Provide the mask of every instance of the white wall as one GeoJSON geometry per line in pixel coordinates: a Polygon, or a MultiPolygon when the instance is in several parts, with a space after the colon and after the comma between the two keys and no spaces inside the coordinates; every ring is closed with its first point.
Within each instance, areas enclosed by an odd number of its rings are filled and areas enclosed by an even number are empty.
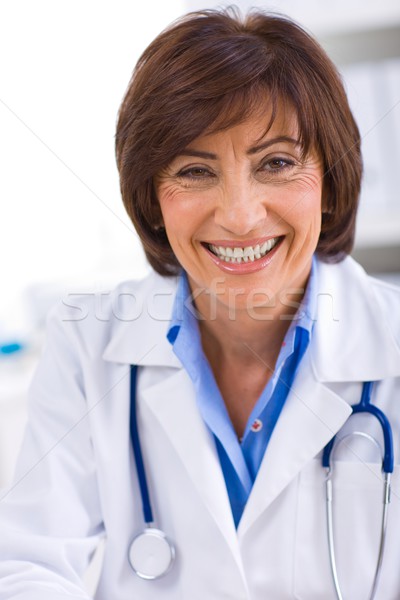
{"type": "Polygon", "coordinates": [[[120,198],[114,155],[114,133],[117,110],[138,56],[155,35],[183,11],[180,0],[150,2],[86,0],[3,0],[0,4],[0,207],[0,254],[1,258],[0,340],[24,328],[25,311],[20,299],[22,291],[32,284],[38,284],[30,295],[50,293],[56,283],[94,286],[104,280],[140,276],[146,268],[142,253],[120,198]]]}
{"type": "MultiPolygon", "coordinates": [[[[0,341],[26,331],[33,319],[27,309],[36,310],[35,319],[42,317],[58,288],[67,286],[79,292],[85,286],[100,287],[110,281],[142,275],[147,270],[142,252],[120,198],[114,155],[114,135],[116,114],[134,64],[140,53],[156,34],[172,20],[187,10],[218,6],[219,0],[178,0],[153,2],[90,0],[3,0],[0,4],[0,139],[0,250],[1,256],[0,341]]],[[[378,6],[374,0],[355,0],[351,4],[342,0],[322,6],[318,0],[235,0],[242,10],[258,5],[289,14],[318,35],[336,34],[345,31],[382,27],[400,22],[400,2],[389,0],[378,6]]]]}
{"type": "Polygon", "coordinates": [[[335,0],[331,2],[326,2],[319,0],[238,0],[230,2],[222,2],[218,0],[184,0],[185,11],[194,10],[200,10],[206,8],[215,8],[232,4],[238,6],[243,13],[254,7],[260,7],[264,10],[285,14],[297,21],[304,27],[310,30],[317,36],[341,32],[350,32],[368,28],[375,28],[390,25],[399,20],[400,14],[400,3],[396,0],[385,0],[379,3],[374,0],[335,0]]]}
{"type": "MultiPolygon", "coordinates": [[[[138,2],[134,0],[2,0],[0,4],[0,240],[0,344],[19,337],[28,345],[25,351],[8,357],[0,354],[0,491],[10,482],[26,419],[26,393],[42,347],[44,333],[36,326],[45,317],[46,309],[66,288],[78,292],[87,287],[95,289],[123,278],[141,276],[147,269],[139,243],[121,202],[114,156],[114,134],[117,111],[135,63],[141,52],[158,33],[183,11],[181,0],[138,2]]],[[[86,578],[88,589],[93,589],[98,576],[101,551],[86,578]]]]}

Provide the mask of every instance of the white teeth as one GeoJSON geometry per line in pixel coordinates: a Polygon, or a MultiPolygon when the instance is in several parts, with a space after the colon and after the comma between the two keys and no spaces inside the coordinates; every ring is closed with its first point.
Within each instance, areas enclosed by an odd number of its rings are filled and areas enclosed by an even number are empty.
{"type": "Polygon", "coordinates": [[[243,262],[253,261],[259,259],[271,250],[279,242],[279,236],[268,240],[261,244],[256,244],[253,248],[252,246],[242,247],[234,246],[236,247],[228,247],[216,246],[212,244],[209,244],[210,250],[221,259],[225,261],[239,264],[243,262]]]}
{"type": "Polygon", "coordinates": [[[243,251],[245,256],[249,257],[252,254],[254,254],[254,252],[253,248],[249,246],[250,247],[245,247],[243,251]]]}

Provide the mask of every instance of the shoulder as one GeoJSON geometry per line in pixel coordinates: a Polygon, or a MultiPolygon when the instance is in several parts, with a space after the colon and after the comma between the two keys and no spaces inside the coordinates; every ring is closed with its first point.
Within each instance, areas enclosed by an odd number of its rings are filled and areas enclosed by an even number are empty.
{"type": "Polygon", "coordinates": [[[400,287],[367,274],[364,268],[352,258],[349,256],[339,263],[326,263],[317,258],[315,262],[318,275],[318,281],[325,287],[334,286],[350,288],[362,292],[368,289],[373,290],[375,296],[395,300],[400,298],[400,287]]]}
{"type": "Polygon", "coordinates": [[[316,260],[318,276],[318,288],[320,295],[329,292],[334,293],[333,304],[339,305],[340,310],[353,313],[355,319],[365,313],[363,309],[368,309],[369,313],[375,320],[379,319],[386,322],[389,328],[400,345],[400,287],[368,275],[362,266],[349,256],[335,265],[316,260]]]}
{"type": "Polygon", "coordinates": [[[163,313],[169,316],[175,294],[176,284],[176,278],[163,277],[152,271],[148,276],[140,280],[124,280],[111,289],[83,293],[69,292],[53,305],[46,320],[46,338],[58,336],[68,340],[78,352],[94,358],[101,355],[118,329],[125,328],[142,321],[150,314],[155,315],[163,313]]]}
{"type": "Polygon", "coordinates": [[[400,306],[400,286],[395,285],[374,277],[369,276],[369,281],[374,293],[378,299],[381,304],[389,309],[393,309],[393,316],[399,312],[400,306]]]}
{"type": "Polygon", "coordinates": [[[386,320],[393,336],[400,348],[400,287],[371,277],[369,277],[370,283],[377,301],[381,308],[382,312],[386,317],[386,320]]]}
{"type": "Polygon", "coordinates": [[[358,381],[377,380],[400,375],[400,316],[399,305],[400,293],[398,288],[370,277],[360,265],[349,257],[338,264],[329,264],[317,260],[317,309],[313,332],[313,360],[316,372],[321,381],[358,381]]]}

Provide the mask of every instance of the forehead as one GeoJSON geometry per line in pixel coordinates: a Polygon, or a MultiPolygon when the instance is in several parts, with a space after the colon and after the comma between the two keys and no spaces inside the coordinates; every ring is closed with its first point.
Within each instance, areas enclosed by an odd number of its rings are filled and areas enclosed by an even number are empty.
{"type": "Polygon", "coordinates": [[[224,122],[216,123],[195,139],[190,145],[208,144],[225,140],[228,138],[232,139],[246,146],[250,146],[262,140],[266,140],[277,137],[288,137],[299,141],[300,136],[298,120],[296,112],[293,106],[288,102],[279,101],[274,109],[268,97],[261,100],[258,106],[236,123],[232,125],[224,126],[224,122]]]}

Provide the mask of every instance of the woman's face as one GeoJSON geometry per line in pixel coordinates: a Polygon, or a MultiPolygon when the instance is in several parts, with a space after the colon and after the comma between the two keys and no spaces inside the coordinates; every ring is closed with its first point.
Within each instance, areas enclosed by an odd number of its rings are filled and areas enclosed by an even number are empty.
{"type": "Polygon", "coordinates": [[[230,129],[198,137],[156,177],[156,189],[169,242],[179,262],[187,273],[192,291],[196,293],[196,304],[201,312],[207,295],[230,310],[262,310],[293,313],[293,301],[300,298],[311,268],[311,260],[319,238],[321,220],[322,166],[315,152],[302,161],[297,122],[293,109],[280,108],[272,127],[264,134],[269,118],[257,115],[230,129]]]}

